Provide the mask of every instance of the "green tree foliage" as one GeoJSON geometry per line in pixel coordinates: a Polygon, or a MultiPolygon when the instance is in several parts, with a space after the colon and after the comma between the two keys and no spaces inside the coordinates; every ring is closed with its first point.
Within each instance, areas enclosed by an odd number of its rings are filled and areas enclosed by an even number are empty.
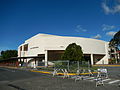
{"type": "Polygon", "coordinates": [[[0,59],[7,59],[13,57],[17,57],[17,50],[8,50],[4,51],[1,51],[1,58],[0,59]]]}
{"type": "MultiPolygon", "coordinates": [[[[109,46],[111,49],[112,50],[113,50],[115,54],[114,53],[115,56],[111,58],[115,58],[116,60],[116,63],[120,62],[118,59],[117,51],[119,50],[120,46],[120,30],[119,30],[110,41],[109,46]]],[[[112,52],[110,50],[109,52],[110,56],[112,52]]],[[[114,61],[115,61],[115,60],[111,60],[114,61]]]]}
{"type": "Polygon", "coordinates": [[[64,52],[63,56],[62,54],[62,59],[64,60],[68,60],[75,61],[73,60],[78,61],[82,61],[83,57],[83,54],[81,46],[77,45],[75,44],[77,43],[71,43],[73,44],[69,44],[64,52]]]}
{"type": "Polygon", "coordinates": [[[116,48],[120,47],[120,30],[119,30],[110,41],[109,46],[112,47],[116,47],[116,48]]]}

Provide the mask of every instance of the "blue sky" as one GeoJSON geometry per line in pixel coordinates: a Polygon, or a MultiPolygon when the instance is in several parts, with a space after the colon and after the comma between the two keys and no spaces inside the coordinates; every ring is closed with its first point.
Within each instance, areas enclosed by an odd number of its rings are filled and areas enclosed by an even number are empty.
{"type": "Polygon", "coordinates": [[[27,39],[39,33],[43,33],[50,34],[65,36],[73,36],[80,37],[93,38],[102,40],[109,41],[115,33],[119,30],[120,30],[120,0],[0,0],[0,34],[1,38],[0,45],[0,50],[15,49],[27,39]]]}

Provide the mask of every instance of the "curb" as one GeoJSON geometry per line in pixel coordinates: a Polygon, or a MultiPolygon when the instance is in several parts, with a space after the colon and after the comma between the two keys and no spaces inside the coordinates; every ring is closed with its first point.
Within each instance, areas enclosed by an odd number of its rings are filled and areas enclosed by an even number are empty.
{"type": "MultiPolygon", "coordinates": [[[[34,70],[30,70],[31,72],[35,72],[47,74],[52,74],[52,72],[39,71],[34,70]]],[[[72,75],[70,76],[74,75],[78,75],[79,74],[73,73],[68,73],[68,75],[72,75]]],[[[80,75],[87,75],[91,73],[89,73],[81,73],[80,75]]],[[[57,73],[57,75],[64,75],[64,73],[57,73]]],[[[91,72],[94,73],[98,73],[96,72],[91,72]]]]}
{"type": "Polygon", "coordinates": [[[113,67],[120,67],[120,65],[92,65],[95,66],[102,66],[113,67]]]}
{"type": "MultiPolygon", "coordinates": [[[[47,74],[52,74],[52,72],[43,71],[31,70],[29,71],[34,72],[35,72],[47,74]]],[[[13,67],[5,66],[6,68],[17,69],[19,69],[17,67],[13,67]]],[[[68,75],[72,76],[73,75],[79,75],[75,73],[68,73],[68,75]]],[[[80,73],[80,75],[87,75],[91,73],[89,73],[80,73]]],[[[57,73],[57,75],[64,75],[64,73],[57,73]]],[[[92,72],[94,74],[98,72],[92,72]]]]}

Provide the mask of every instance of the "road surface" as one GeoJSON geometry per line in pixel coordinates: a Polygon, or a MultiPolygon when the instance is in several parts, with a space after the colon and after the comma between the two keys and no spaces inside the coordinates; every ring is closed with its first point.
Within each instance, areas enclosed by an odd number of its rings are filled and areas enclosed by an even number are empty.
{"type": "Polygon", "coordinates": [[[44,74],[33,72],[22,70],[12,69],[4,68],[0,67],[0,90],[109,90],[107,89],[112,90],[120,90],[120,87],[118,87],[118,82],[115,82],[115,80],[119,80],[117,79],[113,79],[109,78],[112,80],[113,80],[113,81],[105,82],[105,85],[104,86],[100,86],[96,87],[95,84],[95,82],[93,81],[87,80],[89,79],[84,80],[80,80],[76,82],[75,81],[75,80],[70,78],[68,79],[69,78],[64,79],[60,77],[52,77],[52,75],[44,74]],[[108,83],[111,82],[110,84],[108,83]]]}

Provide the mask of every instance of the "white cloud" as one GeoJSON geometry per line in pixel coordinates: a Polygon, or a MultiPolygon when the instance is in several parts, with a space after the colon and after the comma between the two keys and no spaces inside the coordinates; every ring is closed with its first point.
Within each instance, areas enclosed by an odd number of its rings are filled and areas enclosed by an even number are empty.
{"type": "Polygon", "coordinates": [[[114,37],[113,36],[118,32],[111,31],[109,32],[107,32],[106,35],[114,37]]]}
{"type": "Polygon", "coordinates": [[[120,14],[120,5],[118,5],[114,7],[114,13],[115,13],[119,12],[120,14]]]}
{"type": "MultiPolygon", "coordinates": [[[[120,13],[120,0],[115,0],[115,3],[117,4],[113,5],[113,3],[111,8],[109,5],[108,6],[106,2],[104,2],[102,3],[102,7],[105,13],[105,14],[109,14],[112,13],[110,14],[120,13]]],[[[109,3],[109,2],[108,1],[108,3],[109,3]]]]}
{"type": "Polygon", "coordinates": [[[85,32],[87,31],[87,30],[83,28],[82,27],[81,25],[77,25],[76,28],[77,29],[74,31],[78,32],[82,32],[80,31],[85,32]]]}
{"type": "Polygon", "coordinates": [[[116,27],[113,25],[108,25],[104,24],[103,23],[102,28],[103,31],[115,29],[116,27]]]}
{"type": "Polygon", "coordinates": [[[111,12],[111,11],[109,7],[104,3],[102,3],[102,7],[105,13],[106,14],[112,13],[111,12]]]}
{"type": "Polygon", "coordinates": [[[98,35],[91,37],[95,39],[100,39],[101,37],[101,35],[100,34],[96,34],[98,35]]]}

